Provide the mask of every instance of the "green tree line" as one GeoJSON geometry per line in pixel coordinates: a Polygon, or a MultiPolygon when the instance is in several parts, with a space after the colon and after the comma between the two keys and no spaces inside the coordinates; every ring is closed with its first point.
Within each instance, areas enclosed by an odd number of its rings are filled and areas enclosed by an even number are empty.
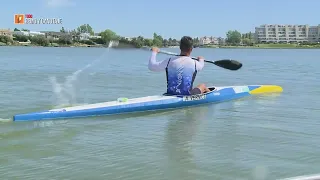
{"type": "MultiPolygon", "coordinates": [[[[38,35],[34,36],[14,35],[14,40],[21,42],[25,42],[29,41],[33,44],[44,46],[48,46],[52,43],[56,43],[62,45],[70,45],[76,43],[81,43],[90,45],[99,44],[105,45],[112,41],[119,41],[119,46],[127,46],[141,48],[139,47],[147,46],[151,47],[152,46],[162,47],[175,46],[179,46],[179,40],[173,38],[165,39],[160,35],[156,33],[153,34],[153,38],[146,38],[141,36],[130,38],[130,39],[119,35],[115,32],[109,29],[103,31],[98,33],[95,33],[92,27],[88,24],[84,24],[72,30],[66,30],[63,26],[60,30],[61,35],[60,35],[58,40],[51,39],[44,36],[38,35]],[[102,38],[91,38],[88,40],[80,40],[80,33],[86,33],[92,36],[92,35],[96,34],[102,38]]],[[[199,45],[200,40],[197,38],[195,38],[194,41],[196,45],[199,45]]],[[[14,31],[30,31],[27,29],[22,29],[20,30],[15,27],[14,31]]],[[[3,42],[7,42],[9,40],[4,40],[0,39],[2,43],[3,42]]]]}
{"type": "Polygon", "coordinates": [[[226,34],[226,41],[227,45],[234,45],[232,46],[240,45],[242,43],[244,45],[251,46],[255,45],[256,41],[255,43],[254,33],[251,32],[242,34],[239,31],[235,30],[229,30],[226,34]]]}
{"type": "MultiPolygon", "coordinates": [[[[151,47],[152,46],[162,47],[175,46],[179,46],[179,40],[173,38],[165,39],[160,34],[154,33],[152,38],[147,38],[140,36],[129,39],[125,37],[119,35],[115,32],[109,29],[103,31],[98,33],[95,33],[92,27],[88,24],[84,24],[72,30],[66,30],[63,26],[60,30],[61,34],[58,39],[53,39],[38,35],[36,36],[32,36],[14,35],[14,40],[21,42],[25,42],[29,41],[33,44],[44,46],[48,46],[53,43],[56,43],[62,45],[71,45],[75,43],[79,43],[91,45],[99,44],[103,45],[107,45],[111,41],[119,41],[119,46],[127,46],[141,48],[139,47],[147,46],[151,47]],[[87,40],[80,40],[80,33],[86,33],[91,36],[96,34],[102,38],[91,38],[87,40]]],[[[226,34],[226,44],[229,45],[240,45],[240,44],[252,46],[255,45],[254,33],[251,32],[243,34],[236,30],[229,30],[226,34]]],[[[7,44],[13,41],[5,37],[1,36],[0,41],[7,44]]],[[[199,46],[200,42],[199,38],[194,38],[194,42],[195,46],[199,46]]],[[[21,29],[21,31],[30,31],[27,29],[21,29]]],[[[19,29],[15,28],[14,31],[20,31],[19,29]]]]}

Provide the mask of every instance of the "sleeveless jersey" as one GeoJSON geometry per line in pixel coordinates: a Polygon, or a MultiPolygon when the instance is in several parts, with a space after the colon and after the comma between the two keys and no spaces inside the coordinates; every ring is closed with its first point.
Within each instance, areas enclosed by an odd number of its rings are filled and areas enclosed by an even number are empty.
{"type": "Polygon", "coordinates": [[[187,56],[175,56],[160,62],[156,62],[156,53],[152,53],[152,55],[149,61],[149,69],[153,71],[161,71],[165,70],[166,71],[167,81],[167,94],[174,95],[190,95],[190,91],[192,90],[194,81],[197,73],[199,71],[203,68],[204,64],[204,60],[197,61],[187,56]]]}

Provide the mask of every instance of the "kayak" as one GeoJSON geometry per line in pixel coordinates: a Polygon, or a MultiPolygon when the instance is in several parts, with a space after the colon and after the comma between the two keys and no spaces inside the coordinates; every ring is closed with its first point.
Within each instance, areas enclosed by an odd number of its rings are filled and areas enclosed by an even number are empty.
{"type": "Polygon", "coordinates": [[[14,115],[13,121],[29,121],[44,120],[57,119],[74,118],[95,116],[119,114],[139,112],[162,110],[169,109],[180,108],[211,103],[217,103],[257,94],[274,93],[278,93],[283,91],[282,87],[275,85],[248,85],[244,86],[236,86],[214,87],[210,87],[211,92],[202,94],[186,96],[166,95],[167,94],[128,99],[126,98],[118,98],[118,100],[106,102],[62,108],[30,113],[14,115]]]}

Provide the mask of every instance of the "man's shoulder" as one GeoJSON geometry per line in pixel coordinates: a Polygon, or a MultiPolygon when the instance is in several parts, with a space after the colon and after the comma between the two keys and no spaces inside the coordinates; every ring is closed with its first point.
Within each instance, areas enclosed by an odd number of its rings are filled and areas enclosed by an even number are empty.
{"type": "Polygon", "coordinates": [[[191,67],[191,66],[193,67],[195,63],[193,59],[189,57],[183,56],[175,56],[177,57],[172,57],[170,61],[170,64],[174,65],[175,64],[179,64],[179,66],[191,67]]]}
{"type": "Polygon", "coordinates": [[[193,61],[193,59],[191,57],[187,56],[172,56],[171,59],[177,59],[182,60],[193,61]]]}

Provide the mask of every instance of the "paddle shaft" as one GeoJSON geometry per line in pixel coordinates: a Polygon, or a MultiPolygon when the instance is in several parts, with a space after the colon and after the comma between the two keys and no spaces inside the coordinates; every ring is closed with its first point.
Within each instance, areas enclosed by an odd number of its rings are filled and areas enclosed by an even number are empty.
{"type": "MultiPolygon", "coordinates": [[[[242,66],[243,65],[239,62],[235,60],[227,59],[221,59],[223,60],[214,61],[204,60],[204,62],[211,63],[217,66],[230,70],[237,70],[241,68],[242,66]]],[[[181,56],[176,53],[160,50],[159,53],[170,55],[179,56],[181,56]]],[[[148,49],[149,51],[153,50],[151,48],[143,47],[144,49],[148,49]]],[[[198,61],[199,59],[194,57],[190,57],[193,59],[198,61]]]]}
{"type": "MultiPolygon", "coordinates": [[[[179,56],[179,54],[171,52],[165,51],[160,50],[159,53],[170,55],[179,56]]],[[[205,62],[214,64],[214,61],[204,60],[205,62]]],[[[195,57],[190,57],[193,59],[199,61],[199,59],[195,57]]],[[[152,50],[151,48],[150,50],[152,50]]]]}

